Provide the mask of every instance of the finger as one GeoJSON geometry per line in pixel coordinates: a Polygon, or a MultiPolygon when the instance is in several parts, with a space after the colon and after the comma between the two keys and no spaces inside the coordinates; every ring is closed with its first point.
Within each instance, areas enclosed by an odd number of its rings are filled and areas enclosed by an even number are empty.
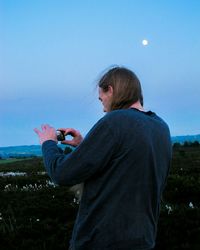
{"type": "Polygon", "coordinates": [[[59,128],[56,130],[65,131],[75,131],[75,129],[71,128],[59,128]]]}
{"type": "Polygon", "coordinates": [[[69,140],[65,140],[61,141],[61,144],[67,145],[71,145],[72,144],[67,141],[69,140]]]}
{"type": "Polygon", "coordinates": [[[39,137],[41,134],[40,130],[36,128],[34,128],[35,133],[38,134],[39,137]]]}
{"type": "Polygon", "coordinates": [[[70,128],[68,132],[67,130],[67,134],[74,136],[74,137],[80,135],[80,132],[79,131],[72,128],[71,129],[70,128]]]}
{"type": "Polygon", "coordinates": [[[51,127],[47,124],[42,124],[41,128],[42,126],[42,130],[46,130],[51,127]]]}
{"type": "Polygon", "coordinates": [[[46,128],[45,124],[43,124],[41,125],[42,131],[46,130],[46,128]]]}
{"type": "Polygon", "coordinates": [[[69,135],[76,136],[78,131],[72,128],[60,128],[57,130],[63,131],[65,135],[69,135]]]}
{"type": "Polygon", "coordinates": [[[66,145],[76,146],[76,144],[74,140],[65,140],[61,141],[61,144],[68,144],[66,145]]]}
{"type": "Polygon", "coordinates": [[[57,128],[56,130],[60,131],[64,133],[65,133],[66,128],[57,128]]]}

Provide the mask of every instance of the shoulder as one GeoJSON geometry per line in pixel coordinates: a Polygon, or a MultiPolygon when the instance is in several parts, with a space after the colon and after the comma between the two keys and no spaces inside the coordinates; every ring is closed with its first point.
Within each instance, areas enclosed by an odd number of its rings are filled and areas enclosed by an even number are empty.
{"type": "Polygon", "coordinates": [[[133,122],[138,120],[142,120],[145,116],[146,118],[145,112],[143,112],[133,109],[118,109],[120,110],[115,110],[110,112],[106,114],[104,118],[106,122],[111,123],[115,123],[116,125],[116,122],[122,123],[123,122],[129,122],[129,121],[133,122]]]}
{"type": "Polygon", "coordinates": [[[112,125],[116,126],[117,124],[119,125],[123,123],[129,122],[133,122],[139,120],[143,118],[143,112],[138,111],[131,109],[118,109],[120,110],[115,110],[107,113],[103,118],[98,121],[100,122],[107,123],[107,124],[112,126],[112,125]]]}
{"type": "Polygon", "coordinates": [[[119,126],[122,121],[122,116],[123,118],[125,110],[117,110],[106,113],[101,119],[99,119],[96,123],[92,128],[91,127],[90,133],[93,132],[101,131],[101,133],[106,133],[104,132],[110,133],[114,135],[116,131],[116,129],[114,128],[119,127],[119,126]]]}
{"type": "Polygon", "coordinates": [[[115,110],[108,113],[104,116],[105,121],[111,122],[109,121],[115,121],[121,119],[123,117],[128,116],[126,115],[130,112],[129,111],[128,109],[122,109],[118,110],[115,110]]]}
{"type": "Polygon", "coordinates": [[[96,125],[100,125],[100,126],[104,125],[107,127],[114,127],[118,126],[118,127],[122,126],[123,127],[127,125],[128,124],[132,126],[132,127],[137,126],[143,124],[147,124],[150,126],[155,126],[159,124],[168,127],[165,121],[155,113],[151,111],[144,112],[133,109],[119,109],[121,110],[116,110],[109,112],[102,118],[98,121],[96,125]]]}
{"type": "Polygon", "coordinates": [[[124,110],[113,110],[115,111],[111,111],[105,114],[97,123],[98,124],[106,124],[106,126],[112,127],[114,125],[118,124],[119,121],[123,121],[122,120],[125,115],[126,111],[124,110]]]}

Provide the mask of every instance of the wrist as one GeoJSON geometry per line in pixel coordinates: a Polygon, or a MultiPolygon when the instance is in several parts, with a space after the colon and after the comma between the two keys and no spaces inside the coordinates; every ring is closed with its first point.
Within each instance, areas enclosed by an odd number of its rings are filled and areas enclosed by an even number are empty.
{"type": "Polygon", "coordinates": [[[58,143],[58,141],[54,139],[50,138],[51,139],[41,139],[40,142],[41,146],[42,145],[46,142],[48,141],[52,141],[56,143],[57,145],[58,143]]]}

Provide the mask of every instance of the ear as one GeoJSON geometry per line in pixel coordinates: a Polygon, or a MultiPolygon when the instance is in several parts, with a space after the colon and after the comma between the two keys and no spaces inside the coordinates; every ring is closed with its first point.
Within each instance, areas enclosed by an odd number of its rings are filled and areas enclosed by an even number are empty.
{"type": "Polygon", "coordinates": [[[113,88],[110,84],[108,87],[108,91],[107,92],[111,95],[113,95],[113,88]]]}

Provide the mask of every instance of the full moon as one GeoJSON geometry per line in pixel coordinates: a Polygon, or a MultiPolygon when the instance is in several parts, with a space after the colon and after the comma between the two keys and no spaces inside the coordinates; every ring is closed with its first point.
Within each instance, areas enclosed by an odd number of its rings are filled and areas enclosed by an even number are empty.
{"type": "Polygon", "coordinates": [[[145,47],[146,46],[148,45],[148,40],[144,39],[143,41],[142,39],[142,43],[145,47]]]}

